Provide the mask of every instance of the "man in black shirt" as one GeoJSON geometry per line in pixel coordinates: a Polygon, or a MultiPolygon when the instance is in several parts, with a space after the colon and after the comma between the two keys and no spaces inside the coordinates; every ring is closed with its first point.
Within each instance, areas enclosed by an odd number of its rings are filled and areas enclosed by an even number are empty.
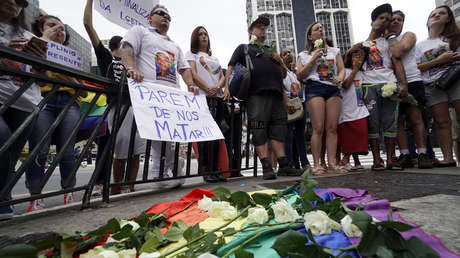
{"type": "MultiPolygon", "coordinates": [[[[101,71],[102,75],[108,77],[116,82],[120,82],[122,73],[124,69],[121,58],[120,44],[122,37],[118,36],[114,36],[110,39],[109,44],[110,51],[104,47],[97,34],[93,26],[92,19],[92,8],[93,0],[87,0],[83,19],[85,28],[90,38],[92,44],[94,48],[97,59],[97,64],[101,71]]],[[[117,150],[120,146],[115,146],[115,157],[113,161],[113,175],[115,183],[122,181],[127,159],[117,157],[117,150]]],[[[131,158],[131,171],[129,171],[129,181],[135,181],[139,167],[139,154],[135,153],[131,158]]],[[[102,189],[102,185],[110,170],[110,164],[105,164],[102,172],[96,181],[97,186],[93,192],[96,196],[102,189]]],[[[98,151],[97,160],[101,154],[106,144],[108,141],[108,131],[107,135],[98,139],[98,151]]],[[[121,191],[121,186],[117,186],[111,188],[111,194],[119,194],[121,191]]],[[[129,96],[128,96],[121,99],[126,100],[123,104],[130,105],[129,96]]],[[[124,137],[120,131],[117,137],[117,145],[119,145],[119,138],[124,137]]],[[[128,191],[134,191],[134,186],[129,186],[128,191]]],[[[123,123],[127,122],[126,116],[123,123]]],[[[122,147],[127,149],[127,146],[121,146],[122,147]]],[[[111,100],[108,96],[109,103],[111,100]]]]}
{"type": "MultiPolygon", "coordinates": [[[[278,159],[279,166],[278,175],[298,176],[302,174],[302,170],[293,169],[284,151],[284,143],[287,127],[286,123],[287,121],[286,102],[283,92],[283,79],[286,75],[287,69],[279,55],[273,51],[270,47],[263,44],[266,38],[266,27],[270,25],[270,20],[265,16],[259,16],[250,26],[248,30],[252,42],[248,46],[248,53],[255,68],[251,71],[251,84],[249,88],[248,107],[248,117],[249,123],[253,136],[253,142],[263,167],[263,179],[276,179],[276,175],[268,158],[268,140],[278,159]]],[[[226,85],[228,88],[228,81],[233,67],[238,63],[246,66],[244,50],[245,46],[241,43],[234,52],[228,65],[228,69],[226,73],[226,85]]]]}

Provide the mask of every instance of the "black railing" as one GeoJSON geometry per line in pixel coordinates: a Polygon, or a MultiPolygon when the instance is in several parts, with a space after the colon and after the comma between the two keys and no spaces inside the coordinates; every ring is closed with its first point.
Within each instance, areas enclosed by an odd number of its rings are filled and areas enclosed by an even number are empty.
{"type": "MultiPolygon", "coordinates": [[[[122,100],[126,93],[124,87],[126,80],[126,71],[124,72],[120,83],[116,83],[105,78],[70,68],[35,57],[0,45],[0,58],[5,58],[31,65],[35,71],[50,71],[89,82],[93,85],[98,85],[102,87],[95,87],[51,78],[41,74],[25,72],[0,65],[0,75],[9,75],[22,78],[25,83],[4,103],[0,107],[0,116],[4,114],[24,92],[36,83],[53,84],[52,90],[46,94],[37,106],[27,117],[7,141],[0,146],[0,155],[4,155],[21,134],[34,120],[45,106],[57,93],[60,87],[64,86],[74,89],[75,93],[60,112],[48,130],[38,143],[28,154],[22,162],[21,166],[10,175],[6,184],[0,192],[0,207],[84,190],[82,201],[82,208],[89,207],[91,200],[91,193],[96,183],[96,181],[107,163],[112,168],[113,155],[116,137],[129,108],[127,105],[122,105],[122,100]],[[103,149],[97,149],[103,153],[94,169],[88,182],[83,185],[48,193],[36,194],[23,198],[9,198],[9,194],[19,181],[27,169],[34,161],[43,146],[52,136],[54,131],[62,121],[79,95],[83,91],[92,92],[96,94],[89,107],[80,117],[68,138],[63,144],[56,156],[47,169],[39,185],[40,190],[44,189],[63,156],[65,149],[71,144],[71,140],[78,132],[99,97],[104,93],[112,100],[96,124],[81,152],[76,158],[76,162],[63,186],[69,185],[72,179],[78,173],[81,162],[87,157],[91,147],[97,136],[98,131],[107,119],[110,110],[114,109],[113,126],[108,142],[103,149]]],[[[174,164],[172,171],[173,177],[164,177],[166,142],[161,143],[161,159],[153,162],[160,162],[159,178],[149,177],[150,154],[152,142],[148,140],[146,145],[142,176],[142,180],[129,181],[130,177],[128,173],[133,165],[129,158],[123,173],[123,182],[111,183],[111,173],[105,176],[102,195],[103,202],[110,202],[109,188],[114,186],[139,184],[202,176],[200,164],[197,171],[191,171],[192,155],[192,144],[188,143],[186,148],[185,175],[178,176],[180,143],[175,143],[174,164]]],[[[250,155],[250,133],[248,128],[246,135],[245,157],[247,162],[239,167],[234,167],[233,161],[235,153],[230,148],[229,152],[229,170],[210,172],[216,174],[232,172],[239,172],[243,170],[253,170],[253,175],[257,177],[257,158],[254,150],[254,160],[252,168],[249,161],[250,155]]],[[[242,127],[237,128],[233,126],[234,122],[235,102],[230,102],[230,136],[228,140],[232,143],[235,130],[243,131],[242,127]]],[[[135,135],[137,130],[136,124],[133,120],[128,151],[128,158],[133,156],[135,135]]],[[[214,159],[217,154],[211,152],[214,159]]],[[[215,140],[212,144],[218,144],[215,140]]]]}

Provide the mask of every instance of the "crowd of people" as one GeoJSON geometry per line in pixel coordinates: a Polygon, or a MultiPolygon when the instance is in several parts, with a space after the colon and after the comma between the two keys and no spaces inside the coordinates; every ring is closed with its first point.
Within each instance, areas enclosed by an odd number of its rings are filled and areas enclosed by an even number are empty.
{"type": "MultiPolygon", "coordinates": [[[[161,5],[154,6],[148,17],[151,27],[133,26],[123,37],[115,36],[110,39],[109,49],[105,48],[93,26],[92,17],[93,0],[87,0],[83,21],[97,57],[97,61],[101,74],[119,83],[124,69],[135,82],[152,82],[179,89],[179,73],[191,93],[206,95],[209,111],[227,138],[227,151],[232,153],[231,169],[241,168],[241,133],[227,128],[240,129],[245,121],[243,113],[247,114],[247,124],[252,134],[251,142],[254,146],[263,168],[263,179],[272,180],[280,176],[299,176],[310,167],[312,174],[339,173],[364,169],[359,160],[359,155],[368,155],[369,146],[373,156],[372,171],[401,170],[416,165],[420,168],[457,166],[452,153],[459,155],[460,87],[458,82],[443,89],[435,87],[437,80],[452,72],[460,59],[460,32],[449,6],[439,6],[431,12],[427,22],[429,38],[417,41],[415,34],[411,32],[402,33],[405,17],[403,11],[393,11],[390,4],[381,5],[372,10],[370,32],[367,38],[343,53],[326,38],[323,24],[316,22],[306,28],[306,48],[295,57],[291,49],[282,49],[279,54],[266,43],[266,31],[271,21],[265,16],[259,16],[248,28],[250,44],[241,44],[235,50],[225,71],[212,52],[209,32],[201,25],[191,32],[190,50],[185,53],[168,35],[171,18],[167,8],[161,5]],[[229,84],[233,69],[238,64],[248,67],[247,60],[252,62],[251,77],[247,99],[242,103],[228,101],[235,97],[230,95],[229,84]],[[433,151],[434,137],[427,133],[433,122],[444,159],[437,161],[433,151]],[[312,124],[311,148],[313,163],[308,162],[305,132],[307,116],[312,124]],[[294,119],[289,118],[300,109],[295,103],[300,101],[303,112],[294,119]],[[380,147],[385,145],[386,163],[381,157],[380,147]],[[400,157],[395,156],[396,142],[399,147],[400,157]],[[350,163],[350,157],[354,158],[354,167],[350,163]]],[[[42,98],[48,98],[45,106],[10,147],[0,158],[0,189],[4,188],[15,169],[15,165],[26,142],[31,150],[38,145],[44,146],[26,171],[26,185],[32,195],[42,193],[46,160],[51,142],[56,145],[60,158],[61,188],[66,189],[75,187],[75,140],[68,137],[80,118],[78,98],[87,95],[85,91],[62,86],[34,83],[0,116],[0,143],[4,144],[37,107],[42,98]],[[63,108],[67,110],[66,115],[46,142],[41,141],[63,108]]],[[[66,45],[69,36],[62,21],[56,16],[46,15],[39,18],[31,29],[24,22],[24,9],[28,4],[26,0],[4,0],[0,5],[0,44],[45,59],[46,47],[28,43],[34,37],[66,45]]],[[[139,168],[139,157],[146,149],[146,142],[136,131],[133,156],[128,157],[128,149],[134,116],[129,96],[120,98],[122,113],[126,113],[116,137],[112,164],[105,162],[96,182],[93,195],[101,194],[103,182],[110,176],[113,166],[113,183],[119,183],[124,179],[135,182],[139,168]],[[127,162],[132,164],[124,176],[127,162]]],[[[198,143],[199,164],[204,181],[211,183],[228,180],[218,172],[219,141],[198,143]]],[[[172,177],[174,162],[174,145],[167,141],[165,151],[164,175],[160,175],[160,165],[162,142],[151,141],[153,178],[172,177]]],[[[20,78],[0,74],[0,102],[2,106],[25,82],[20,78]]],[[[79,83],[75,78],[48,71],[36,71],[31,66],[1,58],[2,65],[29,72],[42,73],[52,78],[79,83]]],[[[111,110],[108,117],[109,125],[105,135],[97,138],[98,149],[97,164],[114,128],[115,110],[111,110]]],[[[44,209],[43,199],[31,201],[28,211],[44,209]]],[[[177,179],[160,183],[166,187],[178,187],[184,182],[177,179]]],[[[1,206],[0,217],[12,215],[12,206],[1,206]]],[[[64,195],[64,204],[74,202],[73,192],[64,195]]],[[[122,186],[113,186],[110,194],[120,194],[122,186]]],[[[178,175],[183,175],[183,162],[179,162],[178,175]]],[[[128,185],[126,191],[134,191],[134,185],[128,185]]],[[[242,176],[239,172],[232,172],[231,176],[242,176]]]]}

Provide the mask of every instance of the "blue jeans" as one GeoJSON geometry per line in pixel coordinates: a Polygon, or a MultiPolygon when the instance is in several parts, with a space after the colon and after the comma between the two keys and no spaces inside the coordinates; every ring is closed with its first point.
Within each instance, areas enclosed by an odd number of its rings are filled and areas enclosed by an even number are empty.
{"type": "MultiPolygon", "coordinates": [[[[25,144],[34,126],[34,122],[32,122],[20,135],[17,139],[9,148],[4,154],[0,156],[0,192],[7,185],[8,179],[12,176],[15,171],[15,166],[19,158],[21,151],[25,144]]],[[[12,135],[16,130],[24,121],[30,113],[12,108],[8,108],[3,114],[0,118],[0,146],[2,146],[12,135]]],[[[6,198],[0,198],[0,201],[5,201],[11,199],[11,192],[9,192],[6,198]]],[[[9,206],[7,209],[11,209],[9,206]]]]}
{"type": "MultiPolygon", "coordinates": [[[[62,146],[71,134],[71,132],[75,127],[80,117],[80,108],[75,102],[69,109],[64,118],[55,130],[50,138],[44,143],[35,160],[26,170],[26,185],[32,195],[41,193],[40,182],[44,176],[45,166],[51,143],[55,143],[57,148],[57,153],[64,152],[63,156],[59,163],[59,169],[61,176],[61,187],[64,189],[75,187],[76,181],[75,175],[72,179],[69,185],[64,185],[76,163],[74,154],[75,136],[72,139],[66,149],[62,150],[62,146]]],[[[71,97],[67,92],[58,92],[45,106],[39,114],[36,125],[29,140],[29,149],[33,150],[46,133],[66,104],[70,101],[71,97]]]]}
{"type": "Polygon", "coordinates": [[[285,151],[286,155],[292,164],[294,164],[293,155],[293,148],[292,143],[294,138],[301,165],[302,168],[309,164],[307,159],[305,137],[306,113],[305,111],[303,118],[288,124],[287,127],[288,128],[286,136],[285,145],[285,151]]]}

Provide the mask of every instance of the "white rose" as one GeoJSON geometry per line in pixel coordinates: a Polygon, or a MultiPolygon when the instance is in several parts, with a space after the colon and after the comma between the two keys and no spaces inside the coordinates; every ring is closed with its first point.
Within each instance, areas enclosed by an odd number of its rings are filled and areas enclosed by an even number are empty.
{"type": "Polygon", "coordinates": [[[267,211],[263,208],[250,208],[248,211],[248,215],[247,219],[248,223],[252,223],[263,224],[267,222],[268,220],[268,215],[267,211]]]}
{"type": "Polygon", "coordinates": [[[198,207],[203,211],[208,211],[213,202],[211,198],[209,198],[205,195],[204,194],[202,199],[198,201],[198,207]]]}
{"type": "Polygon", "coordinates": [[[136,258],[137,256],[137,252],[135,248],[131,248],[133,249],[127,249],[119,251],[118,254],[120,258],[136,258]]]}
{"type": "Polygon", "coordinates": [[[442,42],[440,43],[439,44],[439,48],[443,49],[447,48],[448,44],[446,42],[442,42]]]}
{"type": "Polygon", "coordinates": [[[152,253],[141,253],[139,257],[140,258],[157,258],[161,256],[160,252],[154,252],[152,253]]]}
{"type": "Polygon", "coordinates": [[[393,95],[397,89],[397,87],[396,83],[392,82],[386,84],[381,88],[382,92],[382,97],[389,97],[393,95]]]}
{"type": "Polygon", "coordinates": [[[321,39],[317,39],[314,43],[314,48],[321,48],[323,45],[323,40],[321,39]]]}
{"type": "Polygon", "coordinates": [[[237,216],[237,211],[235,207],[229,205],[227,208],[222,211],[222,218],[225,220],[230,220],[237,216]]]}
{"type": "Polygon", "coordinates": [[[347,237],[362,237],[362,231],[354,224],[352,224],[352,218],[348,215],[345,216],[345,217],[341,219],[341,225],[343,229],[343,230],[347,237]]]}
{"type": "Polygon", "coordinates": [[[252,35],[251,34],[250,41],[251,44],[255,44],[258,38],[256,37],[258,36],[252,35]]]}
{"type": "Polygon", "coordinates": [[[271,206],[274,212],[275,220],[280,223],[294,221],[298,218],[300,217],[297,212],[297,211],[293,209],[291,205],[284,199],[281,199],[271,206]]]}
{"type": "Polygon", "coordinates": [[[132,226],[132,231],[134,232],[141,227],[140,226],[138,223],[137,223],[133,221],[127,220],[121,220],[120,223],[120,228],[122,228],[126,225],[128,224],[132,226]]]}
{"type": "Polygon", "coordinates": [[[90,258],[97,257],[99,253],[103,251],[104,250],[102,246],[98,246],[90,250],[86,253],[80,255],[81,258],[90,258]]]}
{"type": "Polygon", "coordinates": [[[329,218],[325,212],[320,210],[306,213],[304,216],[304,220],[305,220],[304,224],[306,229],[310,229],[314,235],[317,235],[330,234],[332,229],[336,230],[340,230],[341,226],[336,222],[329,218]]]}
{"type": "Polygon", "coordinates": [[[219,257],[209,253],[203,253],[205,254],[202,254],[196,258],[217,258],[219,257]]]}
{"type": "Polygon", "coordinates": [[[109,250],[105,250],[101,252],[95,256],[92,257],[96,258],[119,258],[119,256],[115,251],[109,250]]]}
{"type": "Polygon", "coordinates": [[[214,201],[209,208],[208,213],[209,216],[215,218],[222,218],[225,220],[229,220],[235,217],[236,215],[236,209],[227,202],[223,201],[214,201]]]}

